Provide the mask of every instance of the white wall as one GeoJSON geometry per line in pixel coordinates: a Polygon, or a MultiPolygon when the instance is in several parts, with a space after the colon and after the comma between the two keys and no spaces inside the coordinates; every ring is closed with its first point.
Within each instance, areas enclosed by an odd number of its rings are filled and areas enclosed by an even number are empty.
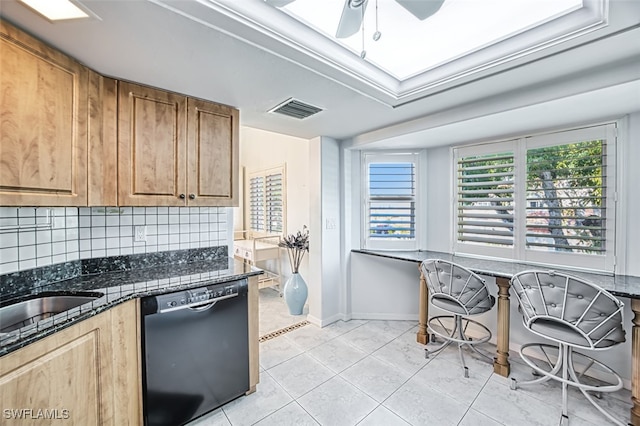
{"type": "Polygon", "coordinates": [[[436,251],[449,252],[452,246],[451,241],[452,218],[451,211],[454,195],[451,190],[453,175],[451,168],[452,163],[449,156],[450,148],[446,146],[427,150],[427,180],[426,184],[427,198],[427,222],[426,239],[421,248],[436,251]]]}
{"type": "MultiPolygon", "coordinates": [[[[240,127],[240,166],[244,171],[245,176],[251,172],[285,164],[286,170],[287,197],[286,202],[286,234],[294,233],[302,229],[303,225],[309,225],[309,196],[310,192],[309,183],[309,140],[247,127],[240,127]]],[[[245,199],[242,191],[240,207],[234,209],[234,230],[241,230],[248,225],[248,212],[244,211],[245,199]]],[[[288,277],[291,273],[286,251],[282,250],[282,272],[288,277]]],[[[304,277],[308,271],[308,256],[306,256],[302,263],[300,271],[304,277]]],[[[240,185],[242,190],[244,185],[240,185]]]]}
{"type": "Polygon", "coordinates": [[[342,308],[345,295],[345,290],[341,251],[341,178],[343,174],[341,167],[340,147],[336,140],[326,137],[319,137],[311,140],[309,153],[310,163],[309,173],[310,179],[310,241],[309,285],[310,289],[309,308],[309,320],[318,325],[323,326],[344,317],[342,308]]]}
{"type": "Polygon", "coordinates": [[[356,253],[352,253],[350,260],[350,290],[351,294],[350,315],[352,319],[408,320],[418,320],[418,308],[417,297],[419,291],[419,272],[417,263],[397,260],[356,253]]]}
{"type": "MultiPolygon", "coordinates": [[[[637,219],[637,214],[640,210],[640,169],[638,165],[640,161],[640,111],[628,116],[619,132],[618,142],[623,142],[619,148],[618,165],[618,184],[619,198],[617,236],[618,240],[624,240],[624,244],[618,247],[617,255],[620,266],[620,273],[628,275],[640,276],[640,223],[637,219]]],[[[636,94],[640,97],[640,93],[636,94]]]]}

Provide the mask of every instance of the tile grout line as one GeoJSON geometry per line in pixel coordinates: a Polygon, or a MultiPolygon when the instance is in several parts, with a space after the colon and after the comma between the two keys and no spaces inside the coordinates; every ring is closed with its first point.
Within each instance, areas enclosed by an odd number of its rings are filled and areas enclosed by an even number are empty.
{"type": "MultiPolygon", "coordinates": [[[[473,399],[462,417],[458,423],[459,426],[462,423],[469,412],[478,398],[482,393],[494,374],[497,374],[493,371],[488,377],[483,385],[479,391],[473,399]]],[[[479,410],[474,410],[481,414],[500,424],[504,425],[504,424],[491,416],[479,410]]]]}

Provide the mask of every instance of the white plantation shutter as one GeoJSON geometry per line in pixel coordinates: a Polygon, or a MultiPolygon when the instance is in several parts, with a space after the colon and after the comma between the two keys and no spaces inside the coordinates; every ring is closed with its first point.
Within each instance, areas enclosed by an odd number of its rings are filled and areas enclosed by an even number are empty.
{"type": "Polygon", "coordinates": [[[527,150],[527,199],[526,216],[527,230],[526,235],[528,248],[547,250],[589,253],[601,253],[606,251],[607,185],[607,175],[606,142],[602,140],[582,142],[531,149],[527,150]],[[570,158],[574,164],[571,168],[557,166],[570,158]]]}
{"type": "Polygon", "coordinates": [[[255,176],[250,179],[250,188],[249,192],[250,202],[250,224],[251,230],[258,231],[265,231],[265,225],[264,213],[265,205],[264,176],[255,176]]]}
{"type": "Polygon", "coordinates": [[[366,186],[364,228],[364,243],[366,248],[385,248],[408,249],[416,247],[417,211],[417,154],[364,154],[364,169],[366,177],[366,186]]]}
{"type": "Polygon", "coordinates": [[[457,241],[466,242],[480,243],[501,246],[513,246],[514,238],[513,228],[514,216],[514,156],[512,152],[494,154],[467,156],[458,159],[457,164],[457,229],[457,241]]]}
{"type": "Polygon", "coordinates": [[[249,186],[248,190],[249,198],[249,219],[251,230],[261,232],[279,234],[284,232],[286,204],[285,179],[284,166],[250,173],[248,182],[249,186]]]}
{"type": "Polygon", "coordinates": [[[266,231],[270,233],[283,233],[283,215],[284,211],[283,190],[283,174],[280,172],[267,174],[265,177],[265,196],[266,200],[265,209],[266,231]]]}
{"type": "Polygon", "coordinates": [[[455,148],[456,183],[455,198],[456,206],[454,252],[517,259],[535,263],[613,271],[615,263],[614,252],[615,222],[615,124],[609,124],[528,137],[511,141],[455,148]]]}

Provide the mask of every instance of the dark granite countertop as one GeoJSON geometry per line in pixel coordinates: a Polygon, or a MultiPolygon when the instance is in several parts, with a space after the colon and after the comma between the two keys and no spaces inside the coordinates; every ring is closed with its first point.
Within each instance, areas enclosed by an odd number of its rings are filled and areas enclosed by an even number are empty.
{"type": "Polygon", "coordinates": [[[537,265],[493,259],[469,257],[442,252],[428,251],[394,251],[362,250],[358,249],[351,252],[419,263],[428,258],[437,258],[454,262],[475,272],[482,275],[495,277],[510,278],[518,272],[534,269],[551,269],[585,279],[597,285],[615,295],[621,297],[640,298],[640,277],[620,275],[607,275],[594,272],[570,270],[553,267],[542,267],[537,265]]]}
{"type": "Polygon", "coordinates": [[[0,357],[77,322],[102,312],[116,305],[132,299],[231,281],[263,273],[261,270],[227,257],[227,249],[214,251],[198,249],[178,252],[167,252],[161,255],[138,255],[96,259],[74,262],[70,264],[30,271],[0,276],[1,304],[3,306],[43,295],[78,295],[93,294],[100,297],[90,302],[46,319],[0,335],[0,357]],[[47,281],[47,276],[56,278],[47,281]]]}

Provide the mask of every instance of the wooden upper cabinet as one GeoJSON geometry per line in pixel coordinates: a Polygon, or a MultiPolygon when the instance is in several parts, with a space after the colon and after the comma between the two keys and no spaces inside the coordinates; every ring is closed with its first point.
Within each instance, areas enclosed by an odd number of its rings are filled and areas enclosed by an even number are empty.
{"type": "Polygon", "coordinates": [[[238,204],[238,141],[239,117],[238,110],[230,107],[196,99],[188,98],[188,174],[187,178],[189,198],[188,205],[193,206],[233,206],[238,204]]]}
{"type": "Polygon", "coordinates": [[[234,108],[132,83],[118,81],[118,206],[227,206],[238,205],[238,111],[234,108]]]}
{"type": "Polygon", "coordinates": [[[102,76],[0,19],[0,206],[238,206],[238,144],[239,112],[233,108],[166,91],[102,76]]]}
{"type": "Polygon", "coordinates": [[[75,61],[1,20],[0,21],[0,132],[0,205],[65,206],[81,206],[87,204],[87,137],[88,69],[75,61]]]}
{"type": "Polygon", "coordinates": [[[117,193],[117,118],[117,81],[103,76],[93,71],[89,71],[89,80],[88,155],[88,206],[118,206],[117,193]]]}
{"type": "Polygon", "coordinates": [[[186,96],[125,82],[118,82],[118,204],[122,206],[184,206],[186,198],[186,178],[185,174],[186,156],[186,96]]]}

